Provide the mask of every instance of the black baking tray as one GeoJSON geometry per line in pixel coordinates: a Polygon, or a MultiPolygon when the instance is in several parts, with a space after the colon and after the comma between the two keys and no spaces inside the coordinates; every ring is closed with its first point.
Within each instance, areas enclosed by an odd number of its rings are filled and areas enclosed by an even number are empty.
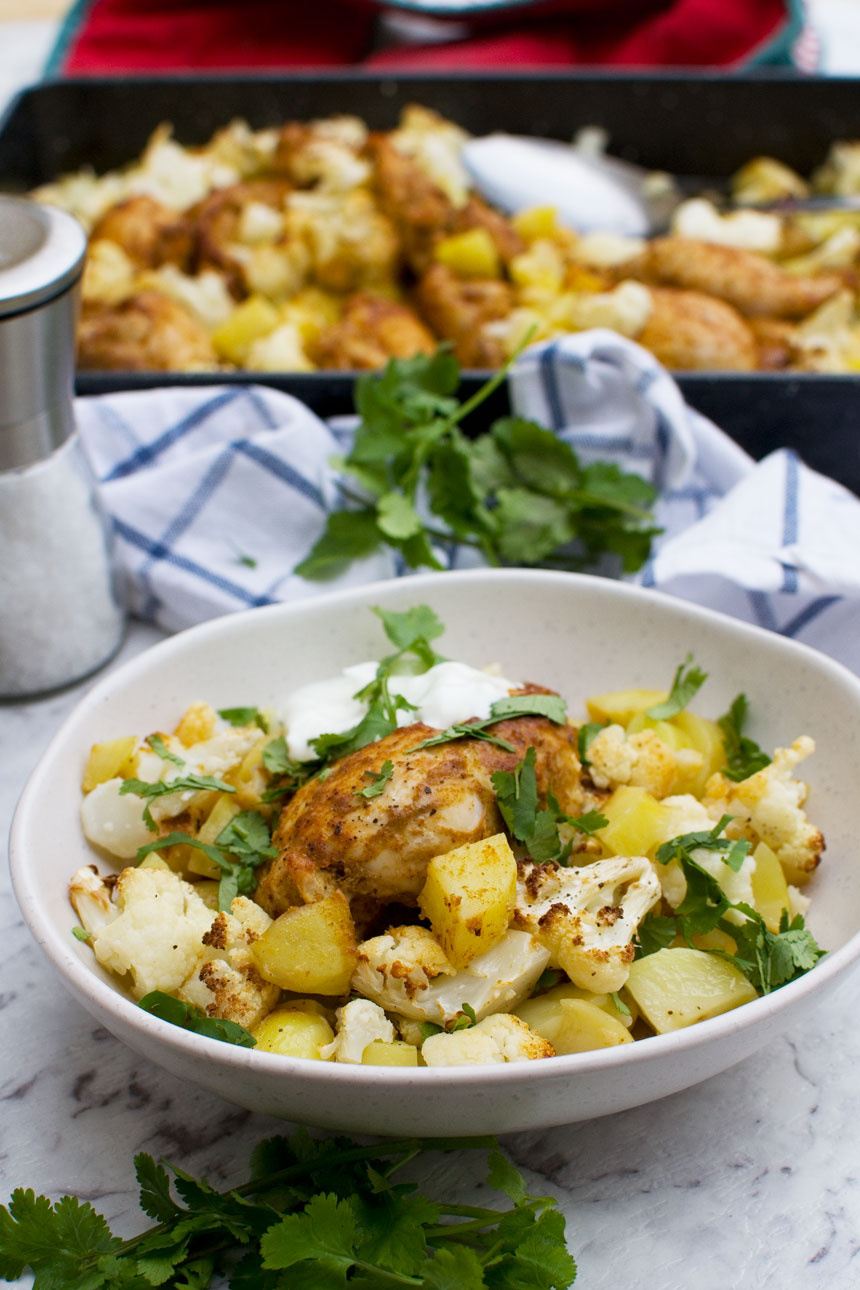
{"type": "MultiPolygon", "coordinates": [[[[22,192],[85,164],[100,172],[136,158],[154,127],[171,121],[177,141],[190,145],[204,143],[215,129],[240,116],[256,129],[281,122],[347,112],[362,116],[373,128],[392,129],[403,106],[415,101],[434,108],[476,134],[499,130],[569,139],[580,126],[595,125],[607,130],[613,152],[648,167],[720,181],[757,154],[769,153],[806,174],[822,162],[833,140],[860,138],[860,79],[803,77],[793,73],[768,72],[753,75],[585,72],[402,74],[292,71],[288,74],[134,76],[45,81],[18,94],[0,121],[0,189],[22,192]]],[[[793,447],[807,463],[860,493],[860,378],[851,375],[683,373],[676,378],[688,402],[716,422],[756,459],[781,446],[793,447]]],[[[192,385],[253,380],[293,393],[324,416],[351,410],[354,374],[329,372],[306,374],[151,374],[80,372],[77,391],[88,394],[169,384],[192,385]]],[[[464,373],[464,392],[474,389],[486,374],[464,373]]],[[[491,416],[503,406],[503,389],[484,411],[491,416]]]]}

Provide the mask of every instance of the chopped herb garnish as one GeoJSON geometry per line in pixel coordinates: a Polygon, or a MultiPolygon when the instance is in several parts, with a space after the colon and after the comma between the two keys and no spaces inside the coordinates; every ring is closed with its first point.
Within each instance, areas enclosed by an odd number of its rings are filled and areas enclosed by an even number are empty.
{"type": "MultiPolygon", "coordinates": [[[[576,1263],[566,1247],[564,1218],[551,1198],[529,1195],[523,1177],[490,1139],[389,1140],[368,1145],[345,1138],[313,1139],[306,1130],[260,1142],[253,1153],[249,1180],[222,1191],[174,1166],[169,1170],[143,1152],[134,1158],[142,1211],[156,1224],[137,1235],[122,1240],[90,1203],[68,1195],[55,1203],[24,1188],[14,1190],[8,1207],[0,1205],[0,1277],[13,1282],[29,1268],[45,1290],[145,1289],[157,1285],[198,1289],[229,1282],[235,1290],[269,1290],[289,1286],[326,1290],[347,1286],[473,1290],[484,1287],[568,1290],[576,1276],[576,1263]],[[490,1150],[487,1184],[509,1200],[505,1209],[432,1199],[413,1182],[395,1178],[396,1172],[432,1151],[490,1150]]],[[[423,1159],[411,1171],[421,1175],[423,1159]]]]}
{"type": "Polygon", "coordinates": [[[477,1017],[474,1008],[467,1002],[463,1002],[461,1007],[449,1029],[451,1033],[473,1027],[477,1022],[477,1017]]]}
{"type": "Polygon", "coordinates": [[[367,799],[375,798],[381,794],[393,775],[393,764],[392,760],[386,760],[378,772],[365,771],[365,775],[372,780],[366,787],[356,790],[356,794],[367,799]]]}
{"type": "Polygon", "coordinates": [[[721,853],[724,861],[736,872],[750,848],[748,843],[719,836],[730,817],[724,816],[711,832],[683,834],[657,849],[657,863],[665,864],[674,860],[680,865],[686,882],[686,894],[673,916],[647,916],[640,925],[637,935],[637,953],[642,956],[668,946],[678,934],[691,945],[695,936],[719,930],[731,937],[737,946],[736,955],[715,947],[707,950],[732,962],[761,993],[768,993],[809,970],[825,952],[820,948],[799,914],[792,918],[784,910],[779,931],[771,933],[760,914],[746,902],[731,902],[717,879],[694,858],[693,852],[701,848],[721,853]],[[725,917],[732,910],[744,916],[736,920],[725,917]]]}
{"type": "Polygon", "coordinates": [[[531,858],[539,863],[556,860],[564,864],[572,851],[573,839],[563,842],[559,834],[558,825],[565,824],[586,833],[592,833],[606,825],[609,821],[595,810],[578,817],[571,817],[563,812],[552,793],[548,793],[546,809],[539,809],[535,770],[536,750],[530,746],[521,762],[510,772],[502,771],[494,772],[491,777],[500,812],[511,835],[525,846],[531,858]]]}
{"type": "Polygon", "coordinates": [[[238,706],[218,710],[218,715],[232,726],[239,727],[257,725],[264,733],[268,731],[268,722],[257,706],[238,706]]]}
{"type": "Polygon", "coordinates": [[[182,1001],[162,991],[154,990],[142,997],[138,1006],[157,1017],[201,1036],[229,1042],[242,1047],[255,1047],[256,1041],[249,1031],[240,1025],[229,1020],[207,1016],[200,1008],[182,1001]]]}
{"type": "Polygon", "coordinates": [[[326,578],[384,545],[398,551],[409,567],[441,568],[434,544],[452,540],[480,551],[490,565],[538,565],[545,562],[567,568],[587,568],[605,554],[613,555],[626,573],[636,571],[647,560],[653,537],[660,531],[650,514],[657,492],[644,479],[603,461],[584,465],[570,446],[552,431],[522,417],[502,417],[476,438],[465,434],[460,425],[507,377],[507,364],[463,404],[456,398],[461,368],[444,346],[433,355],[391,360],[381,374],[365,374],[356,382],[355,397],[360,420],[349,454],[337,462],[345,477],[340,486],[345,507],[329,515],[325,532],[295,571],[307,579],[326,578]]]}
{"type": "Polygon", "coordinates": [[[631,1016],[631,1011],[625,1002],[621,998],[618,992],[611,992],[610,996],[617,1011],[623,1016],[630,1018],[631,1016]]]}
{"type": "Polygon", "coordinates": [[[72,935],[78,940],[82,942],[89,942],[93,935],[82,926],[74,926],[72,929],[72,935]]]}
{"type": "Polygon", "coordinates": [[[480,721],[457,723],[419,743],[411,752],[463,738],[481,739],[510,752],[517,751],[510,742],[488,732],[488,728],[502,721],[523,716],[543,716],[558,724],[563,724],[566,717],[566,700],[555,694],[536,693],[507,696],[492,702],[490,717],[480,721]]]}
{"type": "Polygon", "coordinates": [[[229,911],[235,896],[251,894],[256,886],[256,869],[264,862],[277,856],[277,848],[272,845],[268,826],[259,812],[249,811],[238,812],[217,836],[214,844],[205,843],[187,833],[176,831],[143,846],[136,852],[139,862],[151,853],[167,849],[175,845],[186,845],[201,851],[221,872],[218,894],[218,909],[229,911]]]}
{"type": "Polygon", "coordinates": [[[733,701],[728,712],[718,719],[718,724],[723,734],[723,742],[727,763],[722,772],[725,777],[736,782],[747,778],[771,763],[771,759],[757,743],[742,733],[748,710],[748,702],[745,694],[741,693],[733,701]]]}
{"type": "Polygon", "coordinates": [[[583,767],[589,765],[588,749],[593,741],[606,727],[605,723],[587,722],[578,728],[578,752],[580,761],[583,767]]]}
{"type": "Polygon", "coordinates": [[[189,791],[215,791],[236,793],[235,787],[212,776],[190,773],[168,781],[164,780],[149,782],[131,778],[124,781],[119,790],[120,795],[131,793],[144,799],[145,803],[143,818],[149,830],[153,832],[157,831],[157,826],[150,812],[149,804],[152,800],[178,792],[189,791]]]}
{"type": "Polygon", "coordinates": [[[156,755],[163,760],[171,762],[181,768],[185,766],[184,760],[177,754],[171,751],[167,746],[162,735],[157,732],[146,737],[145,741],[156,755]]]}
{"type": "Polygon", "coordinates": [[[675,673],[668,698],[663,702],[647,709],[646,716],[659,720],[668,720],[684,710],[707,679],[708,674],[693,664],[692,655],[688,654],[684,662],[679,665],[675,673]]]}

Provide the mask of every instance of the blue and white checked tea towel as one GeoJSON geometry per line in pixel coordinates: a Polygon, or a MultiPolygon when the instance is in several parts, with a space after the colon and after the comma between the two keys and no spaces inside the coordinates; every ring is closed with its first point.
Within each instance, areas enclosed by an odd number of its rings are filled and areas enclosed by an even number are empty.
{"type": "MultiPolygon", "coordinates": [[[[520,357],[508,381],[513,409],[554,429],[585,460],[604,458],[645,476],[659,487],[657,518],[665,530],[638,581],[805,641],[860,671],[860,500],[837,483],[808,469],[791,450],[778,450],[757,465],[728,436],[686,405],[675,382],[647,351],[609,331],[597,330],[532,347],[520,357]]],[[[78,399],[78,424],[114,523],[127,602],[131,612],[173,632],[224,612],[319,594],[321,590],[409,573],[388,550],[356,563],[334,583],[307,582],[291,572],[322,531],[327,511],[338,505],[337,475],[329,460],[348,449],[353,426],[349,418],[326,424],[295,398],[267,387],[251,385],[161,389],[78,399]]],[[[477,562],[474,554],[452,545],[443,555],[454,568],[477,562]]]]}

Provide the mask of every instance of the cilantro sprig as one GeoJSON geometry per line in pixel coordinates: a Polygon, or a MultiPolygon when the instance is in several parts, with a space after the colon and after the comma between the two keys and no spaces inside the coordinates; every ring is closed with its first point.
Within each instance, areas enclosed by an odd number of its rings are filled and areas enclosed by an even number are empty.
{"type": "Polygon", "coordinates": [[[756,742],[742,733],[748,710],[748,701],[746,695],[741,693],[734,699],[727,713],[718,718],[718,724],[722,732],[727,764],[722,772],[725,777],[736,782],[747,778],[771,763],[771,759],[756,742]]]}
{"type": "Polygon", "coordinates": [[[138,1001],[139,1007],[159,1018],[201,1036],[229,1042],[242,1047],[254,1047],[257,1043],[248,1030],[237,1023],[226,1019],[208,1016],[199,1008],[158,990],[152,990],[138,1001]]]}
{"type": "Polygon", "coordinates": [[[173,831],[139,848],[137,855],[138,863],[151,853],[167,849],[176,845],[185,845],[201,851],[221,872],[218,893],[218,908],[229,911],[234,897],[252,893],[257,883],[256,869],[267,860],[277,857],[278,851],[271,843],[270,828],[259,811],[247,810],[236,813],[217,836],[214,844],[206,843],[183,831],[173,831]]]}
{"type": "Polygon", "coordinates": [[[410,567],[443,568],[433,544],[456,542],[480,551],[489,565],[552,565],[577,569],[593,565],[605,554],[614,557],[626,573],[639,569],[648,557],[653,537],[659,532],[650,511],[657,493],[648,482],[605,461],[583,464],[571,447],[551,431],[518,416],[495,420],[486,432],[470,438],[461,428],[463,421],[506,379],[507,367],[498,372],[464,403],[456,398],[461,367],[444,346],[433,355],[391,360],[383,372],[359,377],[354,396],[360,420],[349,455],[337,461],[345,476],[340,485],[345,508],[330,513],[325,531],[295,572],[308,579],[326,578],[384,546],[394,549],[410,567]]]}
{"type": "Polygon", "coordinates": [[[150,802],[161,797],[184,791],[216,791],[228,793],[236,793],[235,787],[213,776],[190,772],[168,780],[159,780],[152,782],[131,778],[124,780],[119,790],[120,795],[133,794],[143,799],[145,803],[143,817],[147,827],[151,832],[156,832],[158,827],[150,811],[150,802]]]}
{"type": "Polygon", "coordinates": [[[679,665],[675,672],[669,694],[666,700],[648,709],[646,715],[653,719],[668,720],[684,710],[707,679],[707,674],[694,664],[692,655],[688,654],[683,663],[679,665]]]}
{"type": "Polygon", "coordinates": [[[566,701],[557,694],[536,693],[511,695],[495,700],[491,705],[489,718],[477,721],[453,724],[437,734],[422,741],[411,752],[464,738],[476,738],[489,742],[506,751],[514,752],[515,748],[506,740],[489,732],[489,727],[506,720],[523,716],[543,716],[557,724],[564,724],[567,708],[566,701]]]}
{"type": "Polygon", "coordinates": [[[591,834],[608,823],[607,818],[595,810],[578,817],[572,817],[563,812],[552,793],[547,793],[547,806],[540,809],[536,779],[536,749],[530,746],[523,758],[511,772],[499,771],[493,773],[491,779],[500,813],[510,834],[525,846],[531,858],[540,863],[551,861],[566,862],[573,848],[573,836],[564,843],[559,833],[559,824],[565,824],[579,831],[591,834]]]}
{"type": "Polygon", "coordinates": [[[165,1166],[143,1152],[134,1158],[141,1208],[155,1225],[128,1239],[120,1238],[90,1203],[67,1195],[55,1203],[24,1188],[15,1189],[8,1206],[0,1206],[0,1276],[11,1282],[30,1269],[39,1285],[75,1290],[141,1290],[166,1284],[205,1290],[224,1272],[235,1290],[271,1290],[288,1285],[296,1290],[343,1286],[476,1290],[533,1287],[543,1290],[568,1290],[576,1278],[576,1264],[565,1243],[565,1221],[552,1198],[529,1195],[521,1175],[490,1139],[394,1140],[365,1146],[344,1138],[316,1140],[300,1129],[290,1137],[276,1137],[260,1143],[253,1154],[250,1179],[224,1192],[174,1166],[165,1166]],[[483,1207],[430,1199],[413,1181],[396,1179],[397,1172],[432,1151],[489,1150],[487,1184],[510,1201],[508,1208],[483,1207]]]}
{"type": "Polygon", "coordinates": [[[641,957],[672,944],[678,934],[691,945],[693,937],[719,929],[730,936],[738,947],[736,954],[715,947],[708,950],[731,961],[763,995],[808,972],[825,952],[818,944],[799,913],[792,918],[787,910],[783,912],[778,932],[771,932],[759,912],[745,902],[732,902],[715,876],[695,859],[693,852],[703,848],[718,853],[731,870],[738,871],[750,849],[746,840],[731,840],[723,834],[730,817],[724,815],[711,831],[684,834],[660,846],[655,854],[658,864],[677,862],[682,870],[686,884],[685,897],[672,916],[648,914],[640,925],[637,935],[637,954],[641,957]],[[726,916],[735,910],[743,917],[733,920],[726,916]]]}

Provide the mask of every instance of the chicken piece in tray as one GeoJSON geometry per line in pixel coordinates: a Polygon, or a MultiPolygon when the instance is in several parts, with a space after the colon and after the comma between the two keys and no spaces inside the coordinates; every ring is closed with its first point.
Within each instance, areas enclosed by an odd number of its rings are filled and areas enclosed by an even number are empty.
{"type": "Polygon", "coordinates": [[[531,746],[536,750],[535,772],[538,795],[543,803],[550,788],[564,812],[578,816],[592,801],[582,783],[575,728],[535,716],[524,716],[494,723],[493,734],[513,745],[513,753],[483,740],[464,738],[421,749],[417,746],[439,732],[421,723],[404,727],[336,762],[326,779],[315,778],[299,789],[282,813],[274,838],[280,853],[260,880],[255,899],[274,917],[293,904],[320,899],[338,889],[346,895],[361,918],[392,902],[415,906],[430,859],[463,844],[495,835],[503,826],[491,778],[494,771],[513,771],[531,746]],[[393,764],[393,772],[382,793],[370,798],[360,795],[387,760],[393,764]]]}
{"type": "Polygon", "coordinates": [[[116,304],[94,305],[83,310],[78,329],[78,361],[81,369],[180,371],[210,370],[218,367],[218,359],[206,328],[189,310],[160,291],[141,290],[116,304]]]}
{"type": "Polygon", "coordinates": [[[501,366],[506,357],[502,338],[486,330],[486,324],[506,318],[514,305],[513,290],[510,284],[498,279],[463,279],[441,264],[437,263],[428,269],[415,290],[415,300],[419,313],[440,337],[452,341],[457,359],[466,368],[489,368],[501,366]]]}
{"type": "Polygon", "coordinates": [[[759,352],[755,336],[748,322],[730,305],[724,301],[701,292],[654,287],[650,291],[652,306],[644,327],[636,337],[638,343],[655,355],[665,367],[675,370],[704,370],[753,371],[759,366],[759,352]]]}
{"type": "Polygon", "coordinates": [[[411,308],[402,303],[367,293],[356,293],[348,298],[341,319],[322,331],[309,347],[312,360],[325,369],[374,370],[385,365],[390,358],[408,358],[420,353],[433,354],[437,346],[437,340],[411,308]]]}
{"type": "Polygon", "coordinates": [[[142,267],[155,268],[169,262],[186,271],[191,264],[194,248],[194,231],[190,220],[143,193],[125,199],[109,209],[96,223],[90,234],[91,244],[105,239],[121,247],[131,262],[142,267]]]}

